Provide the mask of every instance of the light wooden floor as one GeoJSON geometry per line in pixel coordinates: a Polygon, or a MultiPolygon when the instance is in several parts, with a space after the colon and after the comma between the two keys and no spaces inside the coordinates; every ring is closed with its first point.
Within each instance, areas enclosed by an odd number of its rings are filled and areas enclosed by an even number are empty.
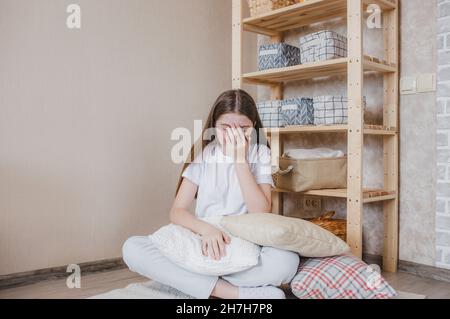
{"type": "MultiPolygon", "coordinates": [[[[64,280],[48,281],[26,286],[2,290],[0,290],[0,299],[83,299],[115,289],[123,288],[132,283],[149,281],[147,279],[133,273],[125,269],[116,271],[87,275],[83,277],[81,283],[82,289],[68,289],[64,280]]],[[[430,279],[421,278],[413,275],[402,273],[396,274],[383,274],[395,289],[406,292],[424,295],[432,299],[450,299],[450,283],[446,283],[430,279]]]]}

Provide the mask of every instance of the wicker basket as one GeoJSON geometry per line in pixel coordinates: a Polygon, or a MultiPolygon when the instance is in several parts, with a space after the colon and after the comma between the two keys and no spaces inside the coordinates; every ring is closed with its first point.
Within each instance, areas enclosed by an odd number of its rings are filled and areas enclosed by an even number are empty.
{"type": "Polygon", "coordinates": [[[344,241],[348,240],[347,239],[347,222],[346,220],[338,219],[333,219],[336,213],[333,211],[327,213],[323,216],[318,218],[312,219],[306,219],[306,220],[315,224],[327,230],[335,235],[344,241]]]}
{"type": "Polygon", "coordinates": [[[305,0],[248,0],[248,4],[250,9],[250,14],[252,17],[255,16],[274,10],[278,9],[295,4],[303,2],[305,0]]]}

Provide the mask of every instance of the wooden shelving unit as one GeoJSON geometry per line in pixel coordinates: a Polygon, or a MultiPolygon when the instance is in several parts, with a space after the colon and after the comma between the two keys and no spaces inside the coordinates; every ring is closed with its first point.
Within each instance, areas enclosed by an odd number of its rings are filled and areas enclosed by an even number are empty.
{"type": "MultiPolygon", "coordinates": [[[[243,17],[243,9],[246,4],[246,0],[233,0],[233,64],[233,88],[241,88],[243,84],[270,86],[272,99],[283,99],[284,84],[289,82],[338,75],[347,75],[349,107],[349,124],[330,126],[301,126],[266,130],[272,146],[273,164],[278,165],[279,158],[284,152],[284,138],[288,135],[295,135],[303,139],[305,134],[346,134],[348,146],[348,189],[335,189],[310,191],[302,194],[314,196],[347,199],[348,236],[347,241],[355,255],[362,257],[363,208],[365,204],[382,202],[384,207],[384,246],[383,267],[385,271],[396,272],[398,261],[398,206],[399,138],[398,134],[399,120],[399,85],[398,0],[310,0],[254,17],[243,17]],[[347,18],[348,57],[344,58],[283,68],[243,74],[242,62],[243,32],[251,32],[270,37],[273,43],[283,42],[285,32],[315,23],[332,19],[339,17],[347,18]],[[363,158],[364,136],[377,136],[383,140],[384,154],[384,189],[364,189],[363,184],[363,158]],[[384,96],[383,125],[365,125],[364,120],[363,97],[364,77],[367,72],[377,72],[384,76],[384,96]],[[377,4],[382,10],[385,54],[382,59],[364,55],[363,44],[364,11],[369,4],[377,4]]],[[[283,196],[285,192],[273,189],[273,213],[283,214],[283,196]]]]}

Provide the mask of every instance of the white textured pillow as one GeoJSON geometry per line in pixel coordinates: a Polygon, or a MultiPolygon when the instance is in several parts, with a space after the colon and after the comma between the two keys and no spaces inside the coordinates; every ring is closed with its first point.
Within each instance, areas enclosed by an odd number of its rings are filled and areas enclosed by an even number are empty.
{"type": "MultiPolygon", "coordinates": [[[[181,267],[192,272],[205,275],[218,276],[227,275],[243,271],[257,265],[259,258],[261,248],[257,245],[242,239],[234,237],[230,235],[231,243],[226,246],[226,256],[219,260],[215,260],[202,254],[202,242],[200,236],[185,228],[180,226],[171,224],[162,228],[149,237],[163,255],[176,264],[181,267]]],[[[220,224],[222,217],[204,219],[203,220],[224,231],[220,224]]]]}
{"type": "Polygon", "coordinates": [[[316,225],[302,219],[292,218],[271,214],[248,214],[240,216],[228,216],[223,218],[221,222],[222,226],[233,235],[257,244],[261,246],[268,246],[284,250],[296,252],[305,257],[328,257],[340,255],[349,251],[349,246],[339,238],[326,230],[316,225]]]}

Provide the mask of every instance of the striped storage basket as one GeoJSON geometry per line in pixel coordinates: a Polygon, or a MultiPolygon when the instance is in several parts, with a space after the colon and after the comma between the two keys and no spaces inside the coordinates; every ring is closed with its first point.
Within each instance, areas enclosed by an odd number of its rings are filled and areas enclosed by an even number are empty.
{"type": "Polygon", "coordinates": [[[301,64],[328,60],[347,56],[347,38],[335,32],[326,30],[308,35],[300,38],[300,46],[301,64]]]}
{"type": "Polygon", "coordinates": [[[283,101],[281,109],[281,117],[285,126],[314,125],[314,110],[313,99],[309,98],[291,98],[283,101]]]}
{"type": "MultiPolygon", "coordinates": [[[[314,106],[314,125],[333,125],[348,124],[348,98],[343,96],[319,96],[314,98],[313,102],[314,106]]],[[[366,102],[365,97],[363,102],[365,108],[366,102]]]]}
{"type": "Polygon", "coordinates": [[[281,118],[280,110],[282,105],[282,100],[273,100],[271,101],[261,102],[257,103],[257,108],[264,127],[267,128],[279,128],[285,126],[281,118]]]}
{"type": "Polygon", "coordinates": [[[300,49],[296,47],[289,45],[285,43],[277,43],[273,44],[262,45],[259,49],[259,70],[265,70],[270,69],[287,67],[296,65],[300,64],[300,49]]]}

